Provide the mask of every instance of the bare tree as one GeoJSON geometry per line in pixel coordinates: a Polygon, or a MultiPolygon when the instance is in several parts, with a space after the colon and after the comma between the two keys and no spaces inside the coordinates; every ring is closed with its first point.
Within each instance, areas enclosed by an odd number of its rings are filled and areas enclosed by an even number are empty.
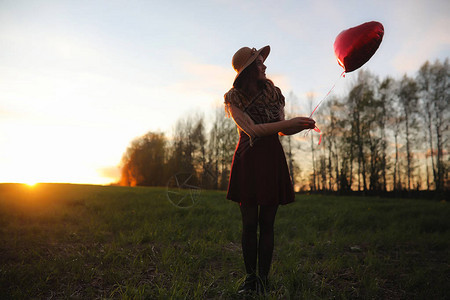
{"type": "MultiPolygon", "coordinates": [[[[312,169],[313,167],[312,174],[312,181],[311,188],[314,192],[315,191],[317,190],[316,179],[316,170],[315,151],[315,146],[314,135],[310,133],[311,157],[312,155],[312,169]]],[[[314,99],[313,93],[312,92],[307,94],[307,100],[309,105],[310,111],[313,111],[313,107],[314,99]]]]}
{"type": "MultiPolygon", "coordinates": [[[[300,147],[294,136],[290,135],[281,137],[281,141],[283,145],[285,152],[286,158],[291,179],[295,188],[297,176],[299,172],[300,168],[295,158],[297,153],[296,149],[300,147]]],[[[285,118],[288,119],[298,116],[298,99],[296,95],[291,91],[286,99],[285,112],[285,118]]]]}
{"type": "Polygon", "coordinates": [[[213,167],[211,171],[215,180],[215,184],[214,188],[225,189],[227,188],[232,159],[238,139],[238,132],[235,124],[231,119],[226,117],[224,110],[222,107],[215,109],[213,122],[211,130],[209,134],[208,151],[208,164],[213,167]]]}
{"type": "Polygon", "coordinates": [[[413,158],[412,137],[411,130],[413,125],[415,122],[415,117],[417,112],[418,90],[416,82],[412,79],[405,75],[400,82],[398,94],[399,99],[404,119],[405,136],[406,148],[406,161],[407,189],[410,190],[412,189],[412,181],[414,165],[413,158]]]}
{"type": "MultiPolygon", "coordinates": [[[[428,152],[431,159],[431,166],[436,190],[441,191],[444,187],[445,177],[448,177],[448,163],[444,159],[444,150],[448,144],[449,120],[450,114],[449,110],[450,80],[450,68],[448,58],[442,63],[438,61],[432,64],[426,62],[418,72],[417,79],[420,91],[420,96],[426,122],[427,135],[429,146],[428,152]]],[[[428,178],[428,169],[427,171],[427,178],[428,178]]],[[[431,181],[427,179],[427,182],[431,181]]]]}
{"type": "Polygon", "coordinates": [[[381,110],[379,117],[378,122],[380,128],[381,148],[381,160],[380,162],[381,166],[382,188],[383,192],[387,190],[387,176],[389,168],[388,155],[388,134],[389,122],[392,120],[393,114],[391,107],[391,105],[394,101],[395,97],[395,82],[391,77],[386,77],[381,83],[379,87],[379,103],[381,110]]]}

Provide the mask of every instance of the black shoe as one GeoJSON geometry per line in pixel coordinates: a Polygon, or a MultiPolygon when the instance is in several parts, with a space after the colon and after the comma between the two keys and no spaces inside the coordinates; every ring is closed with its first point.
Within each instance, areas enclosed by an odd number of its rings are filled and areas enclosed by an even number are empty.
{"type": "Polygon", "coordinates": [[[244,282],[240,287],[238,291],[239,294],[243,294],[251,292],[256,291],[257,285],[257,278],[255,274],[248,274],[244,282]]]}
{"type": "Polygon", "coordinates": [[[262,276],[264,277],[258,277],[257,286],[257,293],[262,295],[266,294],[266,293],[269,289],[269,282],[267,276],[262,276]]]}

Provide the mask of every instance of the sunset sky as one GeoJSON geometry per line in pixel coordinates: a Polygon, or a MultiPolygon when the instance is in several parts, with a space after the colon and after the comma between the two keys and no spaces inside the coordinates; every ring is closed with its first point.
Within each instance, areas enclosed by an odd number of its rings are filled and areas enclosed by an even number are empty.
{"type": "Polygon", "coordinates": [[[375,56],[363,67],[380,76],[400,77],[406,74],[413,75],[426,60],[443,60],[450,55],[450,0],[374,1],[247,1],[243,0],[175,1],[102,1],[0,0],[0,182],[58,182],[107,184],[118,179],[118,165],[123,154],[132,139],[149,131],[165,131],[168,135],[179,118],[199,112],[206,114],[223,103],[223,95],[230,87],[235,74],[231,66],[231,56],[242,46],[257,47],[271,45],[272,50],[266,62],[267,74],[286,95],[292,90],[301,101],[300,111],[309,116],[305,94],[313,92],[318,102],[337,81],[335,93],[340,94],[357,73],[351,73],[338,81],[342,68],[337,64],[333,51],[334,38],[343,30],[373,20],[381,22],[386,30],[383,41],[375,56]]]}

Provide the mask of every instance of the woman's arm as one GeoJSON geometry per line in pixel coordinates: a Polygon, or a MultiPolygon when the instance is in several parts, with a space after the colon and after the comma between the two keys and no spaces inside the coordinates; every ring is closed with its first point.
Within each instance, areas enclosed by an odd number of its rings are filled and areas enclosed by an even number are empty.
{"type": "MultiPolygon", "coordinates": [[[[245,113],[234,105],[230,105],[230,113],[235,122],[239,128],[247,134],[250,138],[266,136],[276,134],[286,135],[293,134],[297,133],[305,129],[314,128],[316,123],[312,119],[303,117],[298,117],[288,120],[283,120],[273,123],[255,124],[251,118],[245,113]]],[[[283,113],[282,119],[284,119],[284,115],[283,113]]]]}

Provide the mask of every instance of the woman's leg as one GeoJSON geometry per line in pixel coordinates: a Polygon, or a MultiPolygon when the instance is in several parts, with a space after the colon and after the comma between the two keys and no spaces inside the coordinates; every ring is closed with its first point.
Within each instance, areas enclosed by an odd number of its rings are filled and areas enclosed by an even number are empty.
{"type": "Polygon", "coordinates": [[[260,229],[258,261],[259,273],[260,279],[267,280],[268,272],[269,274],[272,259],[274,244],[274,224],[276,213],[277,213],[278,205],[274,206],[261,206],[259,214],[259,223],[260,229]]]}
{"type": "Polygon", "coordinates": [[[242,216],[243,227],[242,232],[242,247],[245,267],[247,274],[256,274],[257,252],[257,236],[258,214],[258,206],[247,206],[241,205],[240,208],[242,216]]]}

